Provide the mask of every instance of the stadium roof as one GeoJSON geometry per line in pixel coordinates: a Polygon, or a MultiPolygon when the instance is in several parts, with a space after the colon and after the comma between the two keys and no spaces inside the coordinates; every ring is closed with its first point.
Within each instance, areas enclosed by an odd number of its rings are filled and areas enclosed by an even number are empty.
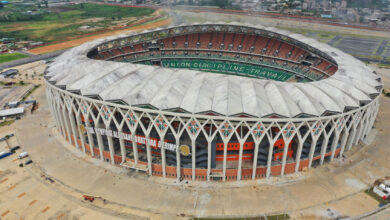
{"type": "Polygon", "coordinates": [[[299,34],[269,28],[238,24],[225,24],[237,26],[248,26],[287,36],[300,41],[325,53],[337,62],[338,71],[333,75],[323,80],[303,83],[284,82],[205,72],[183,69],[174,69],[152,66],[90,59],[86,56],[90,50],[100,44],[123,36],[118,36],[87,43],[67,51],[57,58],[47,69],[46,77],[50,83],[72,92],[78,92],[85,96],[96,97],[105,101],[120,101],[132,106],[150,106],[162,110],[172,110],[179,109],[192,113],[204,113],[211,112],[228,116],[237,116],[243,114],[256,117],[265,117],[276,115],[283,117],[295,117],[303,115],[320,116],[328,112],[335,113],[358,107],[362,104],[369,102],[378,95],[381,87],[380,77],[363,63],[351,56],[337,49],[299,34]]]}

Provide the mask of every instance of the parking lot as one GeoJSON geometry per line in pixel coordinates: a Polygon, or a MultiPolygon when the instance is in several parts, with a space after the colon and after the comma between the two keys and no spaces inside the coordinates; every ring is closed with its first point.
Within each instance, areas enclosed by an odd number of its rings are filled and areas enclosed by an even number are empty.
{"type": "Polygon", "coordinates": [[[15,101],[18,101],[22,99],[24,95],[34,87],[32,84],[27,84],[29,85],[21,86],[15,86],[9,87],[5,86],[1,87],[0,85],[0,105],[1,109],[7,102],[15,101]]]}
{"type": "MultiPolygon", "coordinates": [[[[377,39],[362,38],[352,37],[342,37],[334,46],[339,49],[347,53],[355,55],[362,55],[369,56],[376,55],[377,48],[381,45],[382,41],[383,40],[377,39]]],[[[381,55],[380,53],[379,56],[381,55]]]]}

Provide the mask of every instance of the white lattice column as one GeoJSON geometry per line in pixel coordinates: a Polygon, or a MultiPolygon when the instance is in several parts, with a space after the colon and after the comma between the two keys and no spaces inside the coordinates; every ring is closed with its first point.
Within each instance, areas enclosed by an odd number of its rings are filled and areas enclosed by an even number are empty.
{"type": "Polygon", "coordinates": [[[239,142],[240,146],[239,153],[238,170],[237,177],[237,181],[240,181],[241,180],[242,172],[242,161],[243,151],[243,147],[245,140],[243,140],[240,138],[239,142]]]}
{"type": "Polygon", "coordinates": [[[257,164],[258,156],[259,146],[259,142],[257,141],[255,141],[253,161],[252,170],[252,179],[255,179],[256,178],[257,164]]]}
{"type": "MultiPolygon", "coordinates": [[[[180,180],[181,176],[181,161],[179,148],[177,148],[175,154],[176,152],[176,171],[177,179],[180,180]]],[[[175,135],[175,140],[176,146],[180,146],[180,137],[179,135],[175,135]]]]}
{"type": "Polygon", "coordinates": [[[360,134],[362,127],[362,120],[361,113],[359,110],[356,115],[354,120],[355,128],[356,132],[352,140],[352,146],[355,145],[357,145],[359,140],[360,134]]]}
{"type": "Polygon", "coordinates": [[[337,130],[335,133],[334,139],[331,146],[331,153],[332,151],[331,155],[330,160],[331,162],[334,158],[336,149],[337,149],[337,145],[339,141],[340,135],[340,134],[337,130]]]}
{"type": "MultiPolygon", "coordinates": [[[[213,140],[218,132],[217,130],[213,132],[213,123],[212,125],[211,121],[209,125],[206,121],[203,126],[203,127],[202,131],[207,141],[207,181],[210,181],[211,176],[211,162],[212,150],[212,146],[213,140]],[[207,134],[207,129],[204,128],[208,125],[209,127],[209,131],[207,134]]],[[[198,129],[196,126],[194,127],[197,129],[198,129]]]]}
{"type": "Polygon", "coordinates": [[[286,163],[287,159],[287,155],[289,146],[291,141],[289,142],[285,141],[283,152],[282,163],[281,176],[284,176],[286,163]]]}
{"type": "Polygon", "coordinates": [[[207,138],[207,144],[208,142],[207,147],[207,181],[210,181],[211,167],[211,150],[212,140],[211,140],[207,138]]]}
{"type": "Polygon", "coordinates": [[[129,111],[125,114],[124,119],[126,124],[131,133],[131,140],[133,152],[133,157],[135,165],[139,164],[138,163],[138,147],[136,141],[136,130],[139,125],[143,131],[145,130],[143,126],[139,124],[139,120],[140,121],[135,113],[131,111],[129,111]]]}
{"type": "MultiPolygon", "coordinates": [[[[324,133],[324,138],[321,148],[321,154],[320,152],[321,157],[320,161],[320,165],[323,165],[324,160],[326,152],[326,151],[329,141],[330,136],[329,135],[325,135],[324,133]]],[[[325,134],[325,131],[324,132],[325,134]]]]}
{"type": "Polygon", "coordinates": [[[295,172],[298,172],[299,171],[301,158],[303,147],[303,139],[299,136],[298,135],[298,140],[299,140],[296,156],[296,160],[295,158],[296,163],[295,172]]]}
{"type": "Polygon", "coordinates": [[[353,144],[354,139],[356,134],[356,128],[353,124],[352,127],[352,133],[350,133],[350,138],[349,136],[347,144],[345,148],[348,152],[350,150],[353,144]]]}
{"type": "Polygon", "coordinates": [[[70,123],[72,130],[74,141],[75,146],[76,148],[80,148],[78,142],[78,130],[75,125],[75,119],[71,109],[69,111],[69,116],[68,114],[70,122],[70,123]]]}
{"type": "Polygon", "coordinates": [[[309,131],[305,131],[307,132],[303,134],[300,132],[302,132],[306,129],[301,130],[302,126],[305,126],[305,123],[301,123],[297,128],[297,133],[298,143],[299,141],[298,146],[296,154],[296,160],[295,158],[296,163],[295,172],[297,173],[299,170],[301,161],[301,157],[303,148],[304,140],[306,140],[308,136],[310,133],[309,131]]]}
{"type": "Polygon", "coordinates": [[[223,143],[224,143],[223,158],[223,181],[226,181],[226,173],[227,157],[227,150],[228,142],[224,140],[223,143]]]}
{"type": "Polygon", "coordinates": [[[79,115],[79,113],[75,114],[77,115],[76,118],[76,122],[78,130],[78,132],[80,139],[82,149],[84,153],[86,153],[85,144],[85,140],[84,131],[81,130],[81,119],[79,115]]]}
{"type": "Polygon", "coordinates": [[[312,165],[313,158],[314,156],[316,146],[317,148],[317,143],[320,136],[323,131],[323,125],[321,121],[316,121],[312,126],[311,130],[312,138],[312,142],[309,155],[309,163],[308,168],[310,169],[312,165]]]}
{"type": "MultiPolygon", "coordinates": [[[[113,138],[110,136],[106,136],[106,137],[108,141],[109,150],[110,154],[110,161],[113,166],[115,163],[114,157],[115,151],[114,153],[113,138]]],[[[106,130],[110,130],[110,126],[108,124],[106,127],[106,130]]]]}
{"type": "Polygon", "coordinates": [[[232,136],[234,132],[234,128],[230,123],[229,121],[224,121],[221,125],[220,123],[219,131],[222,138],[224,144],[223,157],[223,181],[226,181],[226,178],[227,152],[228,143],[232,136]]]}
{"type": "MultiPolygon", "coordinates": [[[[334,159],[335,155],[335,151],[336,151],[339,140],[341,138],[341,134],[344,128],[344,130],[346,130],[346,126],[344,117],[339,117],[336,122],[335,133],[334,141],[333,142],[331,148],[332,153],[331,154],[330,161],[332,161],[334,159]]],[[[340,144],[340,149],[341,147],[341,142],[340,144]]],[[[344,131],[344,135],[345,137],[345,133],[344,131]]]]}
{"type": "MultiPolygon", "coordinates": [[[[121,152],[122,162],[123,164],[126,160],[126,152],[125,143],[124,139],[120,138],[119,139],[120,148],[121,152]]],[[[124,133],[123,132],[123,130],[122,129],[124,128],[121,128],[120,132],[124,133]]]]}
{"type": "Polygon", "coordinates": [[[312,138],[312,142],[310,148],[309,157],[309,161],[308,168],[310,169],[312,164],[314,153],[317,141],[317,137],[316,139],[312,138]]]}
{"type": "MultiPolygon", "coordinates": [[[[132,141],[133,155],[135,164],[138,164],[138,146],[136,142],[137,141],[132,141]]],[[[136,137],[134,133],[132,135],[132,140],[135,140],[136,137]]]]}
{"type": "MultiPolygon", "coordinates": [[[[94,155],[95,157],[94,150],[95,145],[92,134],[89,132],[87,132],[87,136],[90,149],[91,154],[92,158],[94,155]]],[[[86,127],[91,127],[90,120],[89,122],[89,117],[88,115],[84,115],[85,123],[86,127]]]]}
{"type": "Polygon", "coordinates": [[[189,135],[190,135],[192,151],[192,180],[195,180],[196,178],[196,140],[200,132],[200,128],[199,123],[195,120],[191,118],[186,124],[186,129],[189,135]]]}
{"type": "MultiPolygon", "coordinates": [[[[152,175],[152,162],[151,147],[148,143],[148,141],[146,144],[147,156],[149,175],[152,175]]],[[[146,139],[147,139],[151,138],[149,137],[149,133],[146,134],[146,139]]]]}
{"type": "Polygon", "coordinates": [[[255,179],[256,177],[257,167],[258,155],[260,144],[264,138],[268,138],[268,134],[267,133],[268,129],[266,128],[262,122],[259,122],[253,125],[251,132],[254,140],[255,147],[254,150],[253,162],[252,171],[252,179],[255,179]]]}
{"type": "Polygon", "coordinates": [[[356,138],[354,143],[356,143],[353,145],[356,145],[360,142],[358,141],[362,141],[364,136],[364,132],[366,125],[366,120],[367,116],[365,115],[360,119],[358,132],[356,136],[356,138]]]}
{"type": "Polygon", "coordinates": [[[191,138],[192,152],[192,179],[194,182],[196,175],[196,140],[193,138],[191,138]]]}
{"type": "MultiPolygon", "coordinates": [[[[103,140],[101,134],[99,132],[95,132],[95,136],[96,134],[99,150],[100,156],[100,160],[104,161],[104,157],[103,153],[104,149],[103,144],[103,140]]],[[[94,119],[95,124],[95,128],[102,128],[101,123],[99,123],[98,119],[94,119]]]]}
{"type": "Polygon", "coordinates": [[[160,149],[162,161],[162,170],[163,176],[165,179],[166,175],[166,152],[164,139],[166,134],[168,130],[169,124],[168,126],[167,119],[162,115],[160,115],[155,118],[155,127],[158,133],[160,140],[160,149]]]}
{"type": "Polygon", "coordinates": [[[343,132],[342,141],[341,139],[341,144],[340,148],[341,148],[339,155],[340,160],[341,159],[344,152],[345,147],[347,142],[348,136],[349,138],[349,134],[348,130],[346,130],[343,132]]]}
{"type": "MultiPolygon", "coordinates": [[[[364,123],[364,130],[363,128],[361,139],[362,137],[361,141],[362,140],[368,135],[370,120],[370,114],[367,112],[366,113],[366,119],[364,123]]],[[[365,110],[365,111],[368,111],[369,108],[365,110]]]]}
{"type": "Polygon", "coordinates": [[[283,126],[282,131],[282,136],[284,144],[283,154],[282,161],[281,176],[284,176],[285,169],[287,157],[288,150],[293,137],[296,132],[296,129],[294,124],[290,122],[290,123],[287,124],[283,126]]]}
{"type": "Polygon", "coordinates": [[[268,155],[267,159],[267,163],[266,178],[269,178],[271,175],[271,171],[273,152],[274,145],[278,137],[276,137],[272,139],[269,143],[268,155]]]}
{"type": "Polygon", "coordinates": [[[164,136],[160,136],[160,142],[162,145],[160,149],[161,150],[162,166],[162,170],[163,176],[165,179],[166,175],[166,152],[165,152],[166,150],[164,146],[165,142],[164,141],[164,136]]]}
{"type": "Polygon", "coordinates": [[[71,135],[69,119],[68,118],[65,110],[65,106],[62,110],[62,116],[66,129],[66,136],[68,137],[68,141],[71,145],[72,144],[71,135]]]}

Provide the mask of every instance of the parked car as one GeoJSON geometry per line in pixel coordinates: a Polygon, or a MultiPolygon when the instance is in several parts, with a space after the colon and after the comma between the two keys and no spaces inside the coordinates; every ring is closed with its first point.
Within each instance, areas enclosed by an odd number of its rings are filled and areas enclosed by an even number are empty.
{"type": "Polygon", "coordinates": [[[28,156],[28,152],[23,152],[17,157],[20,159],[22,159],[28,156]]]}
{"type": "Polygon", "coordinates": [[[15,153],[16,150],[20,149],[20,146],[14,146],[16,147],[12,147],[10,150],[10,152],[15,153]]]}
{"type": "Polygon", "coordinates": [[[26,165],[30,164],[31,162],[32,164],[32,160],[30,159],[26,161],[25,164],[26,165]]]}

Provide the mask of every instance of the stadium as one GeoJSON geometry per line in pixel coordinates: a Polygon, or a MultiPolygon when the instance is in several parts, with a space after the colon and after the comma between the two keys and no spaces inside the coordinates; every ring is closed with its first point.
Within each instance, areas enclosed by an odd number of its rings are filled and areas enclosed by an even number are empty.
{"type": "Polygon", "coordinates": [[[269,27],[246,25],[235,23],[206,23],[175,26],[113,37],[88,43],[64,52],[45,71],[47,99],[58,130],[74,146],[89,155],[115,165],[144,172],[149,175],[182,180],[215,181],[235,181],[266,178],[299,172],[342,157],[344,153],[365,138],[373,126],[379,106],[378,98],[382,88],[380,76],[358,60],[332,47],[301,35],[269,27]]]}

